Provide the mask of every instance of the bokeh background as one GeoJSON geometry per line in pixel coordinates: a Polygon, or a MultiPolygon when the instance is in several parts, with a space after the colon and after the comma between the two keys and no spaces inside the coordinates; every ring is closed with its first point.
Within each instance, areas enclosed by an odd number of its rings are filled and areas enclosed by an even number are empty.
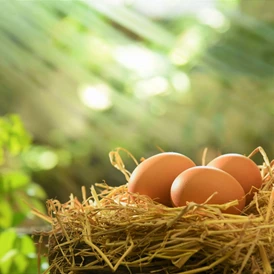
{"type": "MultiPolygon", "coordinates": [[[[71,193],[81,198],[81,186],[89,187],[93,184],[104,180],[112,186],[126,183],[124,176],[110,164],[108,153],[118,147],[126,148],[138,159],[158,153],[159,149],[183,153],[200,165],[204,149],[208,147],[208,159],[220,153],[234,152],[248,155],[255,147],[262,146],[271,160],[274,156],[273,134],[274,100],[274,2],[267,0],[157,0],[153,1],[139,0],[128,0],[30,1],[2,0],[0,12],[0,114],[5,123],[25,129],[19,132],[17,140],[19,148],[14,160],[5,160],[2,169],[2,185],[7,171],[27,176],[26,183],[16,188],[13,193],[39,199],[41,211],[47,198],[56,198],[65,203],[71,193]],[[29,134],[29,144],[27,149],[20,148],[20,139],[29,134]]],[[[23,218],[2,225],[2,230],[10,226],[27,226],[33,221],[25,208],[23,218]]],[[[135,166],[127,155],[122,155],[127,168],[131,171],[135,166]]],[[[6,202],[6,209],[10,203],[5,191],[1,189],[3,198],[0,204],[6,202]]],[[[11,273],[9,267],[0,269],[0,274],[11,273]]],[[[259,163],[263,160],[259,155],[253,159],[259,163]]],[[[13,205],[10,210],[16,211],[13,205]]]]}

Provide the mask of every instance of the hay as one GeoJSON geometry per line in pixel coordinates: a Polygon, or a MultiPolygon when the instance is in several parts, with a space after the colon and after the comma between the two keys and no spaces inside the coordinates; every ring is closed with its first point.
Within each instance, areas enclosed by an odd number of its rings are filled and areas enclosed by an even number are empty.
{"type": "MultiPolygon", "coordinates": [[[[49,233],[49,251],[50,273],[56,274],[105,273],[176,273],[180,274],[207,273],[271,273],[274,265],[274,217],[273,206],[274,196],[272,166],[263,150],[259,148],[250,153],[250,157],[260,150],[264,159],[264,163],[260,168],[262,172],[263,180],[262,188],[258,191],[253,200],[244,210],[243,215],[233,215],[221,213],[221,209],[235,205],[236,201],[222,205],[212,205],[189,203],[186,207],[170,208],[160,204],[143,195],[128,193],[126,185],[111,187],[104,183],[91,186],[90,196],[87,197],[86,189],[82,188],[82,202],[72,195],[67,203],[62,204],[57,200],[47,200],[48,217],[34,211],[38,215],[51,223],[52,229],[49,233]]],[[[110,157],[119,159],[117,168],[122,169],[126,177],[131,173],[125,172],[123,162],[115,153],[110,157]]]]}

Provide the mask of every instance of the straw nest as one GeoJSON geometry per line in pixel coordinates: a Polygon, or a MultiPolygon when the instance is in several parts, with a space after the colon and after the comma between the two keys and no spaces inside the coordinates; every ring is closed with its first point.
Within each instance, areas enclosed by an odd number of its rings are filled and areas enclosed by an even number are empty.
{"type": "MultiPolygon", "coordinates": [[[[90,196],[82,187],[82,202],[72,195],[67,203],[62,204],[57,200],[47,200],[48,216],[43,215],[34,210],[35,214],[46,220],[51,224],[52,228],[48,233],[49,239],[49,271],[54,274],[107,273],[182,273],[186,274],[203,273],[272,273],[274,262],[274,221],[273,202],[274,198],[273,181],[273,168],[262,148],[258,148],[252,152],[250,157],[260,150],[263,156],[264,162],[260,167],[263,178],[262,188],[256,193],[252,202],[246,207],[241,215],[222,214],[221,209],[234,205],[237,201],[222,205],[212,205],[189,203],[186,207],[170,208],[160,204],[143,195],[134,194],[127,192],[127,186],[111,187],[104,183],[92,186],[90,196]]],[[[111,154],[112,163],[126,175],[131,176],[125,169],[117,150],[111,154]]]]}

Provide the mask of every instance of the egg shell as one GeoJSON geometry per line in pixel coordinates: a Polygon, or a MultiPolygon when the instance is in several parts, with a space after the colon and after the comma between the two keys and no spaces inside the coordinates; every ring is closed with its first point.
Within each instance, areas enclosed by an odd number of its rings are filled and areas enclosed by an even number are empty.
{"type": "Polygon", "coordinates": [[[150,197],[156,201],[163,204],[167,206],[171,206],[170,191],[171,186],[175,178],[182,172],[187,169],[195,166],[195,163],[191,159],[184,155],[179,153],[171,152],[163,152],[146,159],[137,166],[132,173],[128,182],[128,191],[141,194],[146,195],[150,197]]]}
{"type": "Polygon", "coordinates": [[[234,177],[242,186],[245,192],[246,196],[246,204],[250,203],[253,198],[255,192],[261,187],[262,183],[262,178],[260,170],[254,161],[247,157],[240,154],[232,153],[228,153],[230,154],[225,154],[218,157],[209,162],[207,166],[215,167],[224,171],[228,173],[234,177]]]}
{"type": "Polygon", "coordinates": [[[238,200],[239,204],[235,206],[230,207],[226,210],[224,210],[225,213],[234,214],[239,214],[243,209],[245,205],[245,193],[242,187],[239,183],[234,177],[227,173],[219,169],[212,167],[200,166],[196,166],[185,171],[178,175],[174,181],[171,187],[171,196],[172,202],[174,206],[185,206],[189,202],[194,202],[200,204],[204,203],[210,196],[216,192],[217,194],[212,197],[208,204],[223,204],[231,201],[238,200]]]}

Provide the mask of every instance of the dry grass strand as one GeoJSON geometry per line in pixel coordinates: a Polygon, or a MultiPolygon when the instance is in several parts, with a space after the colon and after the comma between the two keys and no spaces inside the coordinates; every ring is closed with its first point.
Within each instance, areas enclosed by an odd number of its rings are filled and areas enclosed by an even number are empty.
{"type": "MultiPolygon", "coordinates": [[[[109,273],[113,272],[122,273],[134,273],[133,269],[147,273],[172,273],[183,274],[206,273],[272,273],[274,261],[274,214],[273,209],[274,195],[272,166],[263,150],[259,148],[248,155],[251,157],[258,152],[262,153],[266,170],[263,176],[263,187],[259,189],[252,202],[246,207],[241,215],[222,214],[222,209],[235,205],[236,201],[221,205],[216,205],[189,203],[186,207],[170,208],[156,202],[144,195],[129,193],[126,185],[115,187],[108,186],[105,182],[91,187],[89,198],[84,188],[82,188],[82,202],[72,195],[67,203],[62,204],[56,200],[47,201],[48,215],[45,216],[34,209],[34,213],[51,224],[49,257],[51,273],[55,274],[72,273],[96,273],[105,269],[109,269],[109,273]]],[[[119,154],[122,149],[118,148],[111,157],[113,164],[125,174],[129,175],[119,154]]]]}

